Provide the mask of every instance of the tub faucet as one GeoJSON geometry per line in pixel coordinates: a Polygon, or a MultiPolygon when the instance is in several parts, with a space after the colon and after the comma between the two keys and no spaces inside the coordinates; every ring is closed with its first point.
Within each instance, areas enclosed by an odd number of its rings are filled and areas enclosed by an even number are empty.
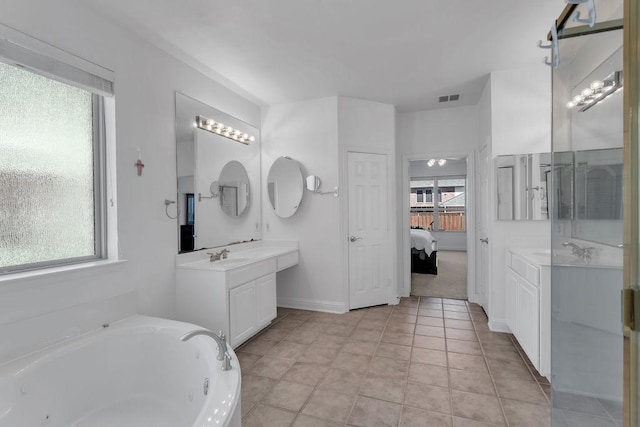
{"type": "Polygon", "coordinates": [[[220,251],[221,252],[211,253],[207,253],[210,257],[210,262],[218,261],[224,259],[226,259],[228,255],[231,252],[227,249],[225,248],[220,251]]]}
{"type": "Polygon", "coordinates": [[[592,255],[596,248],[594,247],[582,247],[572,242],[564,242],[561,246],[568,247],[572,247],[572,254],[579,257],[586,263],[590,262],[592,255]]]}
{"type": "Polygon", "coordinates": [[[222,361],[222,370],[226,371],[231,369],[231,362],[230,364],[231,357],[227,349],[227,346],[225,334],[221,331],[220,331],[218,336],[211,331],[204,329],[200,330],[195,330],[191,331],[181,337],[181,341],[187,341],[195,336],[202,335],[207,336],[215,340],[217,344],[219,354],[218,352],[217,360],[222,361]]]}

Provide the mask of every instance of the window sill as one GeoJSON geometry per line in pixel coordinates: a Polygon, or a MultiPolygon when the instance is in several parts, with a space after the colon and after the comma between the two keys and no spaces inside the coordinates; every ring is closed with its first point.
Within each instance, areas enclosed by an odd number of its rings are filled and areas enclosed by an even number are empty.
{"type": "Polygon", "coordinates": [[[0,276],[0,285],[12,283],[25,280],[32,280],[72,273],[92,272],[98,269],[102,269],[126,263],[128,261],[123,259],[119,259],[117,260],[106,260],[92,261],[69,265],[39,269],[14,273],[10,273],[0,276]]]}

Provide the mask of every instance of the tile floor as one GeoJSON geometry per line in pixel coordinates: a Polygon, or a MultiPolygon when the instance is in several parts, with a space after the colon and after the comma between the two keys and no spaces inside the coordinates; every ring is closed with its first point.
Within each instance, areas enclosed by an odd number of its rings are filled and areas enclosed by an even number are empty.
{"type": "Polygon", "coordinates": [[[464,301],[425,297],[402,298],[398,306],[382,306],[352,311],[342,315],[279,308],[278,317],[268,328],[236,350],[242,370],[242,406],[243,426],[459,426],[550,426],[549,383],[532,368],[510,335],[490,332],[482,308],[464,301]]]}

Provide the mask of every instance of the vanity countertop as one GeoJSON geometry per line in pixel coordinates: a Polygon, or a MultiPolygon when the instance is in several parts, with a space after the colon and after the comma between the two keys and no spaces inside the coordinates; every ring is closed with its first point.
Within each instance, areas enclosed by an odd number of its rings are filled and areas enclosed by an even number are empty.
{"type": "Polygon", "coordinates": [[[542,267],[556,266],[571,267],[604,268],[622,268],[622,257],[621,250],[616,248],[611,248],[612,251],[617,250],[621,253],[614,253],[608,250],[597,249],[589,262],[585,262],[580,258],[572,254],[571,251],[563,249],[553,251],[553,259],[549,248],[542,249],[530,248],[520,248],[518,249],[508,249],[511,253],[522,258],[535,265],[542,267]]]}
{"type": "Polygon", "coordinates": [[[213,248],[210,250],[203,250],[196,252],[200,255],[194,261],[194,255],[187,258],[177,259],[176,268],[218,271],[226,271],[230,270],[273,258],[293,254],[297,254],[298,250],[297,242],[257,242],[253,244],[236,247],[232,246],[227,248],[229,251],[227,259],[211,262],[206,252],[218,252],[224,248],[213,248]]]}

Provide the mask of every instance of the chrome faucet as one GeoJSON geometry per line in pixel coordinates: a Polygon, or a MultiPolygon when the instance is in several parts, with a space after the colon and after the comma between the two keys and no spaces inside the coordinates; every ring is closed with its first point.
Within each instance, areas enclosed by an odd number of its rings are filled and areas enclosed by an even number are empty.
{"type": "Polygon", "coordinates": [[[195,336],[202,335],[207,336],[215,340],[217,344],[218,352],[217,360],[222,361],[222,370],[226,371],[231,369],[231,362],[230,364],[231,357],[229,353],[227,348],[226,337],[222,331],[217,335],[210,331],[205,329],[200,330],[194,330],[186,334],[181,337],[181,341],[187,341],[195,336]]]}
{"type": "Polygon", "coordinates": [[[225,248],[220,251],[221,252],[211,253],[207,253],[210,257],[210,262],[218,261],[224,259],[226,259],[228,255],[231,252],[227,249],[225,248]]]}
{"type": "Polygon", "coordinates": [[[564,242],[561,246],[567,247],[571,247],[573,255],[580,257],[585,263],[589,263],[591,260],[593,254],[596,249],[595,247],[582,247],[572,242],[564,242]]]}

